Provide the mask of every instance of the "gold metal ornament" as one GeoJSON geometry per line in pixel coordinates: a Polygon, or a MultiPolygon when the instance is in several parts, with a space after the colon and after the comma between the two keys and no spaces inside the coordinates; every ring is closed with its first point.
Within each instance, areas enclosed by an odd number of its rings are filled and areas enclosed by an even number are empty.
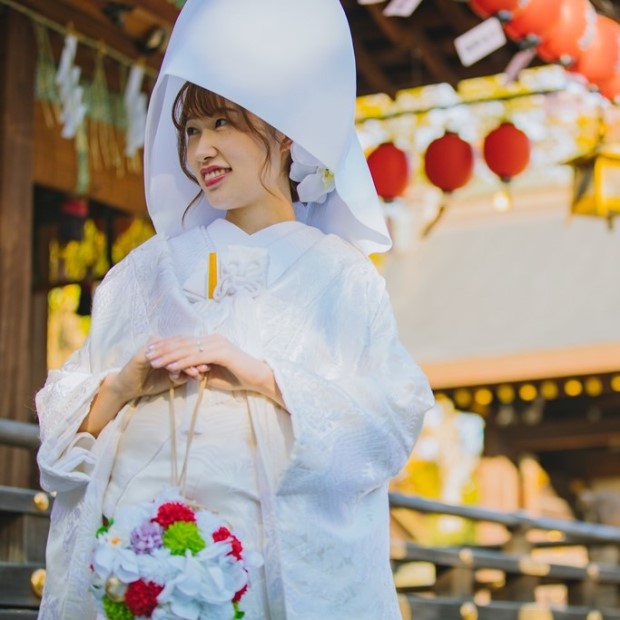
{"type": "Polygon", "coordinates": [[[468,567],[473,566],[474,560],[474,555],[471,549],[464,548],[459,551],[458,556],[461,563],[468,567]]]}
{"type": "Polygon", "coordinates": [[[461,605],[459,610],[460,616],[462,620],[478,620],[478,613],[477,608],[475,604],[469,601],[467,601],[461,605]]]}
{"type": "Polygon", "coordinates": [[[126,584],[122,583],[117,577],[111,577],[106,580],[105,587],[105,591],[108,598],[114,602],[118,603],[123,602],[127,588],[126,584]]]}
{"type": "Polygon", "coordinates": [[[42,512],[46,511],[49,507],[50,503],[49,496],[44,492],[37,492],[33,498],[33,502],[35,506],[38,510],[42,512]]]}
{"type": "Polygon", "coordinates": [[[31,576],[30,580],[32,589],[34,593],[38,598],[42,597],[46,576],[46,570],[42,568],[34,570],[31,576]]]}

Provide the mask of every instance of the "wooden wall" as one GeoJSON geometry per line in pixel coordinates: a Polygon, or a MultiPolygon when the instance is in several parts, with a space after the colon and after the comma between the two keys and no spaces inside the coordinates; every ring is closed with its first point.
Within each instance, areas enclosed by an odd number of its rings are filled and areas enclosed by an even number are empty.
{"type": "MultiPolygon", "coordinates": [[[[33,165],[33,179],[36,184],[69,193],[75,190],[77,179],[77,157],[74,139],[66,139],[61,136],[61,127],[57,125],[50,127],[46,125],[42,104],[37,102],[34,107],[34,139],[35,143],[33,165]]],[[[90,175],[91,181],[88,193],[89,198],[135,215],[143,215],[146,211],[142,170],[133,173],[125,168],[120,175],[115,170],[102,167],[95,169],[91,164],[90,175]]],[[[115,132],[117,144],[122,150],[124,143],[120,132],[115,132]]]]}
{"type": "MultiPolygon", "coordinates": [[[[30,379],[31,363],[30,321],[32,264],[32,180],[35,54],[30,21],[21,15],[5,9],[0,16],[0,416],[17,420],[34,421],[30,379]]],[[[0,484],[26,485],[31,477],[32,470],[30,453],[15,449],[4,449],[0,454],[0,484]]]]}
{"type": "MultiPolygon", "coordinates": [[[[45,378],[47,305],[46,295],[32,291],[32,271],[34,211],[33,198],[35,185],[70,193],[74,191],[77,179],[77,159],[75,141],[62,138],[60,125],[46,125],[43,106],[35,100],[36,41],[32,22],[20,13],[0,5],[0,417],[35,423],[34,394],[45,378]]],[[[146,210],[141,169],[130,173],[125,167],[120,175],[116,170],[90,167],[91,180],[88,198],[135,215],[144,214],[146,210]]],[[[0,447],[0,485],[37,487],[38,474],[32,453],[22,449],[0,447]]],[[[117,133],[116,139],[119,149],[123,148],[123,137],[117,133]]]]}

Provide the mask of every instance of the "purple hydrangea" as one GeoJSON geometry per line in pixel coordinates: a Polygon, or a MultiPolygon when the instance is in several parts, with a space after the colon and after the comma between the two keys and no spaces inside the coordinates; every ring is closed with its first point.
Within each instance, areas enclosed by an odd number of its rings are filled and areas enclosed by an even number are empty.
{"type": "Polygon", "coordinates": [[[162,547],[162,540],[163,528],[158,523],[149,521],[134,529],[131,534],[130,541],[132,550],[137,554],[147,554],[156,549],[162,547]]]}

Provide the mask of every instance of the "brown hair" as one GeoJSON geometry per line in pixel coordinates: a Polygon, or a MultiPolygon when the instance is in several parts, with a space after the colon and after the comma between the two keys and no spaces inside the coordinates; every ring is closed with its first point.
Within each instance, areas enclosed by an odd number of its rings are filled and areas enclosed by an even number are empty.
{"type": "MultiPolygon", "coordinates": [[[[172,109],[172,119],[177,132],[177,147],[180,166],[186,176],[197,184],[197,180],[187,166],[186,158],[187,148],[186,123],[189,119],[217,115],[222,116],[239,129],[247,132],[260,144],[264,147],[266,154],[262,169],[263,176],[269,167],[273,143],[279,141],[279,133],[275,128],[253,115],[244,108],[211,91],[198,86],[190,82],[186,82],[182,87],[176,97],[172,109]],[[239,113],[232,120],[230,112],[235,111],[239,113]]],[[[292,201],[298,200],[296,188],[297,184],[289,179],[292,201]]],[[[200,191],[189,204],[184,215],[200,196],[200,191]]],[[[291,161],[290,151],[285,166],[290,167],[291,161]]],[[[265,186],[261,177],[261,184],[265,186]]]]}

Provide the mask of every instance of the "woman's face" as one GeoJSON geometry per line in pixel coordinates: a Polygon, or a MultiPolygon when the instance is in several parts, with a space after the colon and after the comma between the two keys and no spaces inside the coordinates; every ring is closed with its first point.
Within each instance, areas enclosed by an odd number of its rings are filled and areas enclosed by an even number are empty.
{"type": "Polygon", "coordinates": [[[281,202],[288,189],[288,172],[283,169],[283,150],[285,142],[279,143],[275,138],[268,138],[271,146],[269,155],[265,146],[245,128],[241,112],[233,105],[220,112],[197,118],[189,117],[186,122],[187,164],[213,207],[225,211],[241,209],[266,209],[276,200],[281,202]]]}

